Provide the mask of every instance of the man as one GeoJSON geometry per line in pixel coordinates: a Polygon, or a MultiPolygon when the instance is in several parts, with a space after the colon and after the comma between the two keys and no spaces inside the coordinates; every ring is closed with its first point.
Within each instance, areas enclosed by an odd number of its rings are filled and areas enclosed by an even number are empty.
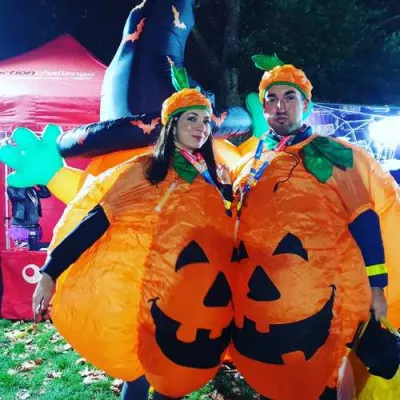
{"type": "Polygon", "coordinates": [[[259,142],[255,154],[245,157],[238,171],[234,187],[240,196],[237,229],[237,252],[234,259],[240,263],[237,289],[234,293],[235,309],[235,322],[233,360],[251,386],[268,398],[283,400],[289,399],[336,398],[337,374],[342,359],[359,323],[368,318],[369,308],[377,320],[387,314],[387,304],[384,293],[388,280],[379,212],[398,204],[395,183],[370,156],[354,146],[324,137],[313,135],[311,127],[304,123],[303,118],[310,106],[312,86],[304,72],[291,65],[284,65],[277,57],[255,56],[256,66],[267,66],[259,87],[259,95],[270,129],[259,142]]]}

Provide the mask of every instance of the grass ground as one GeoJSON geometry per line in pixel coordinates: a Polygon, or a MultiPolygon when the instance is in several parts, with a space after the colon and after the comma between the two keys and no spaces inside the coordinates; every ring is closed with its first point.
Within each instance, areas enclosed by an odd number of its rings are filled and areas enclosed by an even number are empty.
{"type": "Polygon", "coordinates": [[[52,400],[77,400],[88,399],[105,400],[118,399],[119,382],[115,381],[93,368],[83,360],[71,349],[57,333],[51,323],[42,323],[38,325],[38,330],[34,331],[32,323],[15,323],[5,320],[0,320],[0,400],[22,400],[29,399],[52,400]]]}
{"type": "MultiPolygon", "coordinates": [[[[49,322],[40,323],[36,330],[32,323],[16,322],[0,319],[0,400],[114,400],[119,398],[122,381],[113,379],[93,367],[72,350],[70,346],[64,341],[49,322]]],[[[191,394],[187,399],[192,400],[250,400],[255,398],[255,394],[250,390],[243,380],[234,370],[224,367],[214,381],[210,383],[200,390],[191,394]]]]}

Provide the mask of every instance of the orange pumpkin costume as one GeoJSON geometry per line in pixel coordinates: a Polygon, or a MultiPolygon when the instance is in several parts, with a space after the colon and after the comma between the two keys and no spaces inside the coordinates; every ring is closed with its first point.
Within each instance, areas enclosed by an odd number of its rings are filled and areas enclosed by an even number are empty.
{"type": "MultiPolygon", "coordinates": [[[[386,231],[387,225],[397,223],[400,213],[398,190],[393,180],[382,172],[376,161],[357,147],[326,138],[305,135],[303,139],[276,153],[269,150],[264,151],[256,169],[253,164],[254,148],[243,160],[236,172],[235,191],[243,191],[247,183],[251,182],[251,190],[247,193],[242,210],[237,240],[237,259],[239,263],[234,287],[235,325],[233,336],[233,348],[230,352],[237,367],[252,387],[264,396],[277,400],[317,400],[328,386],[334,387],[339,366],[359,323],[368,318],[371,302],[371,294],[367,273],[371,281],[385,280],[385,264],[368,265],[349,227],[370,209],[373,216],[379,213],[386,250],[386,264],[393,273],[392,245],[388,241],[395,239],[395,224],[386,231]],[[257,182],[256,171],[265,161],[270,162],[257,182]]],[[[263,101],[267,89],[275,84],[295,86],[310,100],[312,87],[303,72],[290,65],[278,65],[264,75],[260,85],[260,97],[263,101]]],[[[398,312],[398,299],[395,304],[391,311],[398,312]]]]}
{"type": "MultiPolygon", "coordinates": [[[[68,206],[55,231],[46,268],[54,267],[57,250],[66,245],[72,228],[83,229],[93,215],[100,216],[98,223],[106,226],[91,246],[86,248],[57,280],[57,289],[52,302],[52,318],[56,327],[74,349],[96,366],[113,376],[131,381],[144,374],[155,390],[171,397],[183,396],[206,384],[215,375],[230,342],[233,315],[231,286],[233,270],[230,263],[233,246],[232,236],[233,222],[226,214],[219,190],[200,175],[191,182],[181,178],[178,171],[171,166],[165,179],[154,186],[145,176],[151,156],[143,155],[109,170],[84,187],[72,204],[68,206]]],[[[195,89],[185,89],[169,97],[163,104],[162,120],[167,123],[172,116],[189,109],[210,109],[211,105],[208,99],[195,89]]]]}
{"type": "MultiPolygon", "coordinates": [[[[341,195],[343,183],[335,176],[324,185],[314,179],[301,163],[294,169],[289,180],[274,191],[275,186],[286,179],[297,162],[295,156],[308,141],[286,149],[288,154],[279,154],[266,169],[258,185],[248,195],[241,222],[239,236],[247,256],[241,259],[234,288],[235,324],[233,360],[250,385],[265,396],[279,400],[294,399],[317,399],[338,367],[359,322],[367,318],[370,305],[370,290],[362,256],[349,231],[348,224],[357,211],[352,197],[343,199],[341,195]],[[345,201],[354,209],[344,208],[345,201]]],[[[348,176],[341,171],[334,171],[338,175],[348,176]]]]}
{"type": "Polygon", "coordinates": [[[172,169],[166,179],[157,186],[152,185],[144,178],[143,171],[146,157],[135,159],[109,171],[78,196],[72,207],[68,207],[55,232],[53,247],[79,222],[89,209],[100,203],[111,224],[105,235],[81,256],[57,281],[57,290],[53,299],[52,318],[58,330],[75,349],[95,365],[112,375],[127,380],[133,380],[145,372],[149,381],[158,391],[170,396],[181,396],[203,385],[214,376],[230,340],[230,324],[233,315],[228,281],[232,281],[230,262],[232,250],[232,221],[225,214],[219,191],[199,178],[190,184],[178,178],[178,184],[159,213],[154,210],[177,177],[172,169]],[[85,335],[81,334],[85,326],[85,335]]]}

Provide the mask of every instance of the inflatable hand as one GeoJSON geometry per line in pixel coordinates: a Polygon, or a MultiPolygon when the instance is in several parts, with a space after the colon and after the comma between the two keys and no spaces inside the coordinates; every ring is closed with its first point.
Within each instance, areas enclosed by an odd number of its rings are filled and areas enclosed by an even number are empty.
{"type": "Polygon", "coordinates": [[[256,93],[251,93],[246,96],[245,102],[246,107],[250,114],[252,119],[252,128],[253,136],[260,138],[263,134],[269,130],[269,126],[264,115],[262,105],[259,99],[259,95],[256,93]]]}
{"type": "Polygon", "coordinates": [[[44,129],[41,139],[33,132],[26,128],[18,128],[13,132],[12,138],[16,145],[7,144],[0,148],[0,161],[16,170],[8,176],[7,181],[10,186],[21,187],[29,187],[39,184],[46,185],[64,165],[63,160],[58,151],[56,141],[61,132],[60,128],[54,125],[49,125],[44,129]]]}
{"type": "MultiPolygon", "coordinates": [[[[253,135],[239,146],[239,151],[242,156],[247,156],[253,155],[257,147],[259,140],[263,135],[263,134],[268,132],[270,128],[264,115],[262,104],[260,102],[259,97],[257,93],[251,93],[246,96],[245,102],[246,107],[251,117],[252,123],[252,131],[253,135]]],[[[277,143],[273,141],[267,136],[264,140],[265,140],[265,148],[273,148],[277,143]]],[[[240,170],[236,170],[236,174],[240,172],[240,170]]]]}

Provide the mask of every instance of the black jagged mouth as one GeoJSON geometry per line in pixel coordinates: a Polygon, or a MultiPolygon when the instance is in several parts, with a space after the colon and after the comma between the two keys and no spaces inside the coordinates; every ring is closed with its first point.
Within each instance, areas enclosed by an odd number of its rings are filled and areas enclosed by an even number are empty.
{"type": "Polygon", "coordinates": [[[183,342],[177,338],[177,330],[183,324],[170,318],[157,306],[157,299],[153,299],[151,309],[151,314],[156,327],[155,338],[158,345],[165,356],[177,365],[194,368],[204,369],[213,368],[219,366],[221,362],[221,357],[228,346],[231,338],[232,323],[223,329],[220,337],[210,339],[211,330],[203,329],[198,329],[196,335],[196,340],[190,343],[183,342]]]}
{"type": "Polygon", "coordinates": [[[333,308],[336,288],[332,285],[332,293],[329,299],[321,310],[314,315],[303,320],[291,323],[270,325],[270,331],[266,333],[259,332],[256,328],[256,323],[248,318],[244,318],[243,328],[233,327],[233,342],[236,349],[240,354],[248,358],[267,364],[284,365],[283,355],[288,353],[302,351],[306,360],[311,359],[315,354],[325,343],[329,336],[329,332],[333,315],[333,308]]]}

